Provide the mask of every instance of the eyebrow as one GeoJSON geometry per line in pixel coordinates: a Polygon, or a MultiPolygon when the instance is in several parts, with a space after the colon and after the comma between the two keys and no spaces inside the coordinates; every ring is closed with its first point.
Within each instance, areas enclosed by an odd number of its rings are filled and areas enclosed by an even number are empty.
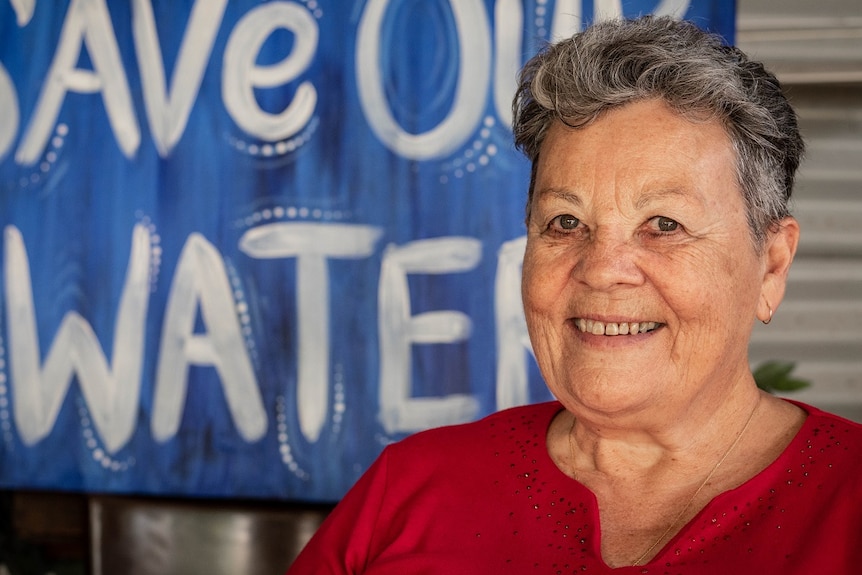
{"type": "MultiPolygon", "coordinates": [[[[647,208],[651,203],[676,199],[681,204],[692,205],[703,208],[705,204],[701,194],[693,193],[681,187],[667,187],[646,191],[639,195],[633,203],[634,207],[639,210],[647,208]]],[[[544,198],[548,198],[562,201],[577,207],[584,207],[584,201],[578,193],[568,188],[549,187],[537,190],[535,197],[540,200],[544,198]]]]}
{"type": "Polygon", "coordinates": [[[550,197],[561,200],[576,206],[583,206],[583,201],[580,196],[571,190],[558,188],[545,188],[538,190],[537,196],[542,197],[550,197]]]}

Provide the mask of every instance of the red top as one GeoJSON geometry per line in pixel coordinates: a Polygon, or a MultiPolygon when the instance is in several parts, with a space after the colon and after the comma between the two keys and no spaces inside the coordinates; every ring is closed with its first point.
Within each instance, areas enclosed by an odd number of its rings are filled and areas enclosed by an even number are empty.
{"type": "Polygon", "coordinates": [[[758,574],[862,574],[862,426],[800,403],[809,414],[801,430],[777,460],[742,486],[718,495],[645,566],[611,569],[601,560],[598,506],[593,493],[555,467],[544,444],[549,423],[562,407],[556,402],[507,409],[474,423],[428,430],[388,447],[330,515],[289,571],[290,575],[333,573],[379,575],[452,574],[591,574],[617,572],[623,574],[758,574]]]}

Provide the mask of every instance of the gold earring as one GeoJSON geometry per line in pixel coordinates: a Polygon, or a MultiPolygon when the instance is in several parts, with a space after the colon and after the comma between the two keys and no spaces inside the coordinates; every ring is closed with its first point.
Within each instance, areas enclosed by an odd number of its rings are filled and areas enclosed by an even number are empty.
{"type": "Polygon", "coordinates": [[[761,320],[764,325],[768,325],[771,323],[773,316],[773,309],[767,300],[766,304],[768,308],[769,317],[765,320],[761,320]]]}

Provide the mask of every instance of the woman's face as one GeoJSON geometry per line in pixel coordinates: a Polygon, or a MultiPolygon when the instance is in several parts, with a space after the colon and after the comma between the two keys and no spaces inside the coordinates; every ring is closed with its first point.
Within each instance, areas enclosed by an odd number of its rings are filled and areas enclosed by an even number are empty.
{"type": "Polygon", "coordinates": [[[523,271],[523,300],[530,336],[540,368],[552,392],[568,407],[608,414],[630,412],[672,401],[676,407],[711,392],[716,397],[749,375],[747,353],[749,338],[770,266],[768,253],[760,255],[753,245],[744,204],[735,176],[733,147],[721,126],[715,121],[692,123],[658,101],[633,103],[610,112],[585,128],[571,129],[558,122],[549,131],[540,151],[528,226],[528,239],[523,271]]]}

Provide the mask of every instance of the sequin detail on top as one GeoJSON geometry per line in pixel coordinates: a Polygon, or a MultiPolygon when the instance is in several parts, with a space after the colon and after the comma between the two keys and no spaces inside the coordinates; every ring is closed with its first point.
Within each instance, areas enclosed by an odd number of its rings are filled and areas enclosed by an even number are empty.
{"type": "MultiPolygon", "coordinates": [[[[673,544],[673,555],[683,558],[688,558],[721,552],[731,546],[744,549],[746,555],[785,550],[776,560],[791,562],[810,538],[806,537],[798,541],[800,525],[811,525],[812,502],[846,480],[840,474],[851,456],[849,444],[842,445],[841,436],[846,435],[853,443],[857,462],[860,454],[860,431],[833,421],[804,427],[780,457],[756,477],[736,490],[721,494],[692,522],[690,531],[697,533],[673,544]],[[748,496],[741,501],[725,504],[735,493],[748,496]],[[745,541],[757,541],[756,545],[745,541]],[[767,547],[758,549],[757,545],[767,547]]],[[[858,488],[854,504],[858,514],[861,502],[858,488]]]]}
{"type": "Polygon", "coordinates": [[[644,566],[611,569],[602,561],[598,510],[595,497],[589,490],[556,467],[546,449],[547,429],[561,408],[557,402],[518,407],[493,414],[477,422],[420,432],[389,446],[338,505],[296,561],[290,575],[355,572],[370,575],[437,574],[456,575],[596,574],[645,575],[808,575],[815,573],[858,573],[862,557],[862,426],[800,404],[810,414],[799,433],[776,461],[742,486],[718,495],[644,566]]]}
{"type": "MultiPolygon", "coordinates": [[[[738,565],[763,565],[759,572],[802,573],[801,566],[820,565],[819,553],[804,552],[812,538],[809,527],[813,517],[823,516],[818,507],[832,504],[836,490],[844,490],[848,475],[862,473],[862,427],[816,411],[781,455],[761,473],[736,489],[720,494],[674,536],[647,565],[627,569],[625,573],[672,574],[740,573],[738,565]]],[[[508,475],[511,497],[504,500],[512,505],[506,515],[502,572],[516,572],[510,568],[516,564],[524,572],[561,573],[607,573],[611,570],[602,560],[598,509],[593,493],[555,467],[545,447],[548,420],[534,412],[512,412],[507,419],[489,422],[493,429],[494,456],[508,475]]],[[[850,488],[849,496],[858,514],[862,513],[862,489],[850,488]]]]}
{"type": "MultiPolygon", "coordinates": [[[[595,555],[595,520],[590,517],[590,508],[584,501],[590,494],[584,487],[565,476],[551,462],[546,450],[546,436],[548,421],[537,421],[528,414],[521,414],[496,427],[503,427],[501,443],[510,446],[502,455],[498,450],[494,456],[505,458],[511,482],[513,509],[508,512],[506,531],[512,543],[506,546],[513,551],[522,550],[537,540],[543,541],[527,567],[533,570],[550,573],[590,573],[590,557],[595,555]],[[580,492],[581,497],[571,497],[580,492]]],[[[518,559],[506,556],[505,563],[510,565],[518,559]]]]}

